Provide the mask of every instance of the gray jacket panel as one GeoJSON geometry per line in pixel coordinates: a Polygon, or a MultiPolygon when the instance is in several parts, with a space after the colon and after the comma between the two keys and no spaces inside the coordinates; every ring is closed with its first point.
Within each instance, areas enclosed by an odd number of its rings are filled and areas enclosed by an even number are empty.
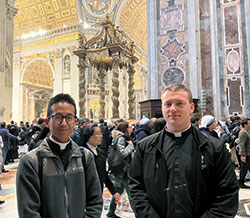
{"type": "Polygon", "coordinates": [[[18,169],[16,181],[18,212],[20,218],[83,218],[96,218],[101,217],[102,207],[102,195],[100,185],[97,174],[93,156],[87,149],[80,148],[76,143],[72,141],[72,146],[69,163],[69,164],[65,172],[61,159],[52,152],[46,140],[44,140],[41,145],[21,158],[18,169]],[[40,173],[38,155],[42,158],[42,178],[39,177],[40,173]],[[85,156],[86,169],[85,170],[82,157],[83,153],[85,156]]]}

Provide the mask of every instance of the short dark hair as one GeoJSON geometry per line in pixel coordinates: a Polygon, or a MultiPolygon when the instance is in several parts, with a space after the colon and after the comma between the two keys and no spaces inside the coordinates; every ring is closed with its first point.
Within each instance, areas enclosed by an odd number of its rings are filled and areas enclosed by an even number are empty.
{"type": "Polygon", "coordinates": [[[74,99],[68,94],[61,93],[59,94],[58,94],[52,98],[50,100],[48,106],[47,115],[48,119],[51,115],[52,111],[52,105],[60,102],[65,102],[73,105],[75,109],[75,117],[77,113],[76,106],[74,99]]]}
{"type": "Polygon", "coordinates": [[[5,128],[6,127],[6,123],[5,122],[1,122],[1,128],[5,128]]]}
{"type": "Polygon", "coordinates": [[[100,123],[104,123],[104,119],[101,118],[99,121],[100,123]]]}
{"type": "Polygon", "coordinates": [[[241,124],[244,129],[245,125],[247,125],[249,120],[250,120],[250,118],[248,118],[244,119],[241,123],[241,124]]]}
{"type": "Polygon", "coordinates": [[[95,128],[98,127],[98,124],[93,123],[91,124],[86,125],[86,127],[85,127],[83,132],[84,138],[85,143],[87,143],[89,139],[92,135],[94,135],[95,128]]]}
{"type": "Polygon", "coordinates": [[[44,118],[39,118],[37,122],[38,125],[40,125],[44,122],[44,118]]]}

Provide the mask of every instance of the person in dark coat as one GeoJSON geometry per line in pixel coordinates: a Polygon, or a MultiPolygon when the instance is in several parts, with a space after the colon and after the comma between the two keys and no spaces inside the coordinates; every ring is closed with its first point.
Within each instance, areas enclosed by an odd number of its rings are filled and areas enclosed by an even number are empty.
{"type": "Polygon", "coordinates": [[[165,127],[166,123],[165,119],[163,118],[160,118],[156,119],[153,123],[152,128],[150,132],[150,135],[160,131],[165,127]]]}
{"type": "MultiPolygon", "coordinates": [[[[14,160],[18,158],[18,141],[15,139],[9,139],[9,146],[10,148],[8,152],[8,162],[14,162],[14,160]]],[[[19,131],[18,127],[14,124],[14,120],[9,127],[9,133],[15,136],[18,136],[19,135],[19,131]]]]}
{"type": "Polygon", "coordinates": [[[137,143],[144,138],[150,135],[151,127],[151,120],[147,119],[149,118],[144,118],[142,119],[141,119],[139,127],[135,130],[134,135],[135,133],[137,143]]]}
{"type": "Polygon", "coordinates": [[[103,135],[101,144],[98,147],[104,152],[105,156],[106,157],[107,157],[108,149],[111,144],[112,140],[111,132],[110,131],[106,125],[104,125],[104,121],[105,120],[101,119],[99,121],[99,126],[101,130],[103,135]]]}
{"type": "Polygon", "coordinates": [[[101,186],[101,188],[102,192],[104,187],[103,185],[104,183],[111,193],[115,198],[117,203],[120,201],[120,195],[117,191],[115,187],[113,185],[110,179],[106,170],[106,158],[105,154],[102,149],[99,148],[100,143],[101,144],[103,136],[102,132],[100,128],[97,124],[88,124],[84,129],[83,135],[86,143],[84,143],[84,147],[88,149],[93,153],[98,174],[101,186]]]}
{"type": "Polygon", "coordinates": [[[129,168],[129,185],[131,196],[132,207],[137,218],[147,217],[158,218],[175,217],[196,218],[223,217],[232,218],[236,215],[238,208],[238,185],[232,162],[230,158],[230,154],[218,139],[204,134],[190,124],[190,116],[193,112],[195,107],[192,98],[192,93],[187,87],[181,84],[176,84],[168,87],[164,90],[161,97],[162,103],[162,112],[167,124],[163,130],[140,141],[137,147],[136,151],[129,168]]]}
{"type": "Polygon", "coordinates": [[[210,135],[216,138],[219,138],[218,134],[214,131],[218,124],[216,120],[213,116],[209,115],[206,115],[202,117],[200,130],[205,133],[205,134],[210,135]]]}
{"type": "Polygon", "coordinates": [[[8,170],[5,170],[4,167],[5,160],[9,149],[9,138],[15,140],[20,140],[20,137],[19,136],[15,136],[9,133],[9,132],[6,128],[6,124],[7,123],[3,122],[2,121],[0,131],[0,135],[2,138],[3,145],[2,150],[2,155],[3,161],[2,168],[2,172],[8,172],[8,170]]]}
{"type": "Polygon", "coordinates": [[[29,151],[30,151],[35,148],[32,147],[32,143],[30,143],[32,139],[32,137],[35,133],[38,134],[39,134],[42,129],[45,125],[44,118],[39,118],[37,122],[37,124],[35,124],[29,128],[29,129],[26,136],[27,138],[27,143],[29,147],[29,151]]]}

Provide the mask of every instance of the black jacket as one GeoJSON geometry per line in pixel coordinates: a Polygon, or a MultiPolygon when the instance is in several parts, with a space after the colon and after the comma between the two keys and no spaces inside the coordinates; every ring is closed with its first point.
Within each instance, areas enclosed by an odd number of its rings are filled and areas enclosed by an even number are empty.
{"type": "Polygon", "coordinates": [[[214,131],[210,131],[209,128],[203,127],[199,129],[201,130],[201,131],[208,135],[212,136],[216,138],[219,138],[218,134],[213,130],[214,131]]]}
{"type": "Polygon", "coordinates": [[[84,147],[91,151],[91,152],[94,156],[96,167],[98,175],[100,182],[102,192],[104,187],[103,185],[104,183],[112,195],[114,195],[117,191],[113,185],[113,184],[110,179],[107,171],[106,170],[106,158],[104,153],[101,149],[97,147],[97,155],[89,148],[87,144],[86,143],[84,147]]]}
{"type": "MultiPolygon", "coordinates": [[[[195,128],[193,128],[192,132],[195,143],[193,144],[192,163],[194,171],[192,172],[194,185],[192,191],[194,198],[194,218],[200,218],[235,217],[238,207],[238,186],[233,165],[231,161],[229,153],[218,139],[205,135],[195,128]]],[[[166,197],[163,192],[167,187],[166,168],[164,155],[162,151],[162,147],[165,134],[163,129],[162,131],[143,139],[139,144],[136,152],[130,166],[129,175],[129,185],[131,193],[131,203],[137,218],[167,218],[166,197]]]]}
{"type": "Polygon", "coordinates": [[[140,125],[135,131],[134,133],[136,137],[137,142],[138,142],[144,138],[150,135],[151,128],[147,125],[140,125]]]}

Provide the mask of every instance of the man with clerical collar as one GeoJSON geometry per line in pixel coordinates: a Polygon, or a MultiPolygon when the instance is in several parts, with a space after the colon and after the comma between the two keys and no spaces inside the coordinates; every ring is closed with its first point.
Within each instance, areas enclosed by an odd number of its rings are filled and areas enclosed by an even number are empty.
{"type": "Polygon", "coordinates": [[[16,184],[17,182],[17,202],[19,217],[22,218],[80,218],[96,218],[101,217],[102,207],[102,194],[93,156],[91,152],[84,148],[80,148],[74,141],[69,138],[77,121],[76,112],[76,106],[74,100],[70,95],[61,93],[52,98],[48,105],[47,117],[45,121],[50,130],[50,137],[44,139],[40,146],[23,156],[20,161],[17,173],[16,184]]]}
{"type": "Polygon", "coordinates": [[[168,87],[164,90],[161,97],[162,103],[162,112],[167,124],[163,130],[148,137],[140,141],[129,169],[129,186],[131,193],[131,205],[135,213],[137,218],[169,218],[186,217],[184,218],[233,217],[236,215],[238,207],[238,186],[234,169],[229,153],[218,139],[206,135],[196,128],[191,125],[190,118],[194,110],[194,105],[191,91],[185,86],[181,84],[176,84],[168,87]]]}

